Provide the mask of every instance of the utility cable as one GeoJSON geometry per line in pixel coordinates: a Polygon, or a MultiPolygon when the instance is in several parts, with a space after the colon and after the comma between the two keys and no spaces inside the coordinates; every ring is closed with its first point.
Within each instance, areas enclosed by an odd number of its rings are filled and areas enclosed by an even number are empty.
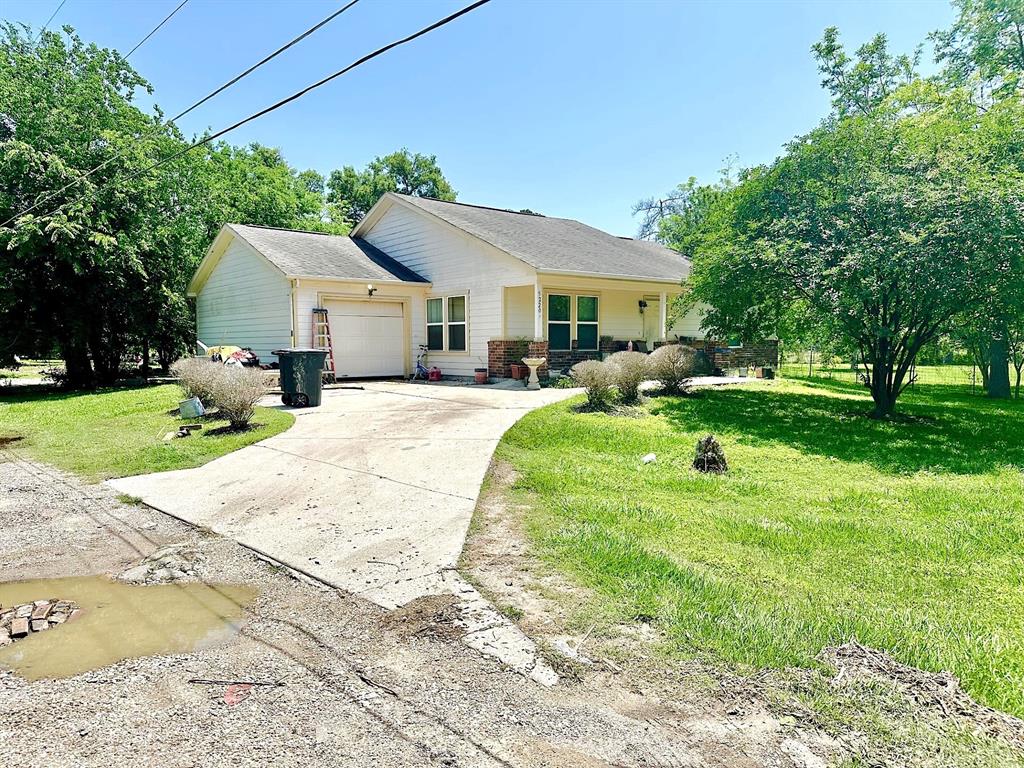
{"type": "MultiPolygon", "coordinates": [[[[244,78],[259,68],[321,28],[356,4],[360,0],[352,0],[331,14],[312,27],[266,56],[258,62],[222,85],[167,121],[167,125],[175,122],[244,78]]],[[[49,200],[89,177],[124,155],[127,150],[122,150],[101,163],[97,166],[64,185],[64,186],[45,195],[32,205],[7,219],[0,227],[5,227],[13,221],[40,207],[49,200]]]]}
{"type": "Polygon", "coordinates": [[[153,29],[128,52],[124,57],[126,60],[151,37],[166,23],[184,7],[190,0],[181,0],[183,1],[153,29]]]}

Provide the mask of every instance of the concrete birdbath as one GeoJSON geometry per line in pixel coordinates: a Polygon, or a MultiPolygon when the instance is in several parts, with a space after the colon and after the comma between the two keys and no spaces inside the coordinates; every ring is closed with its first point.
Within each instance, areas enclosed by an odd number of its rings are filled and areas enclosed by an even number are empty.
{"type": "Polygon", "coordinates": [[[538,358],[523,358],[522,361],[529,369],[529,377],[526,387],[530,390],[538,390],[541,388],[537,373],[537,369],[546,362],[546,358],[542,357],[538,358]]]}

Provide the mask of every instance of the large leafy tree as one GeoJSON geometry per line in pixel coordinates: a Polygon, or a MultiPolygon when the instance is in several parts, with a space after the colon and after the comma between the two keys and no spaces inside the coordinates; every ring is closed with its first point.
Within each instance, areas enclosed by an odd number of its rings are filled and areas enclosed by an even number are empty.
{"type": "Polygon", "coordinates": [[[208,241],[224,221],[345,234],[350,229],[346,222],[332,220],[325,205],[325,179],[315,170],[298,171],[285,160],[280,150],[254,143],[247,147],[235,147],[226,142],[204,149],[202,168],[204,183],[201,191],[208,241]]]}
{"type": "Polygon", "coordinates": [[[1024,94],[1024,0],[952,0],[959,16],[949,29],[935,32],[931,37],[935,44],[937,60],[945,64],[944,77],[958,85],[974,85],[979,89],[981,98],[995,100],[1024,94]]]}
{"type": "Polygon", "coordinates": [[[438,164],[435,156],[410,153],[406,148],[371,161],[363,171],[357,171],[353,166],[346,166],[331,173],[327,181],[327,200],[334,215],[342,217],[351,224],[357,223],[385,192],[391,192],[454,201],[457,194],[445,177],[438,164]]]}
{"type": "Polygon", "coordinates": [[[65,361],[70,385],[85,386],[113,381],[128,360],[148,360],[152,350],[163,368],[193,343],[193,314],[184,294],[188,280],[220,225],[227,221],[345,233],[349,225],[332,219],[325,203],[325,179],[314,171],[297,172],[277,150],[256,144],[240,149],[225,143],[206,146],[157,166],[158,162],[180,152],[187,145],[175,127],[164,122],[159,111],[147,114],[134,104],[135,93],[152,89],[117,52],[81,42],[70,27],[37,36],[25,27],[6,23],[0,30],[0,223],[0,329],[0,358],[21,350],[56,350],[65,361]]]}
{"type": "Polygon", "coordinates": [[[993,295],[1005,295],[1020,277],[1021,172],[1009,159],[1021,141],[1022,111],[1008,103],[979,119],[964,92],[957,101],[921,84],[902,99],[858,117],[835,118],[791,146],[788,154],[771,167],[745,172],[735,190],[717,191],[718,203],[699,220],[690,215],[675,215],[662,222],[661,235],[669,244],[698,242],[692,297],[712,304],[705,321],[710,331],[759,337],[772,333],[806,337],[823,346],[853,346],[873,373],[870,381],[878,415],[890,414],[918,352],[945,330],[989,306],[993,295]]]}
{"type": "MultiPolygon", "coordinates": [[[[655,210],[658,239],[693,256],[694,268],[686,301],[708,303],[704,329],[718,336],[739,334],[751,340],[775,334],[853,353],[864,363],[878,418],[891,415],[920,352],[949,332],[975,341],[996,338],[984,354],[1000,356],[1005,377],[1007,356],[1017,350],[1014,333],[1021,315],[1022,248],[1024,241],[1024,109],[1016,93],[979,104],[978,78],[949,75],[922,82],[915,73],[918,56],[892,56],[882,35],[848,56],[833,27],[813,49],[826,88],[832,93],[834,112],[816,130],[792,142],[773,165],[742,171],[736,185],[682,186],[666,216],[655,210]]],[[[963,14],[1010,20],[1020,0],[964,1],[958,31],[947,39],[963,53],[965,40],[986,41],[974,57],[992,57],[990,29],[972,35],[963,14]]],[[[1013,25],[1004,24],[999,44],[1012,42],[1013,25]]],[[[1016,82],[1001,69],[999,84],[1016,82]]]]}
{"type": "Polygon", "coordinates": [[[865,365],[877,417],[890,417],[918,353],[966,312],[983,305],[1020,270],[1024,259],[1024,174],[1004,160],[1006,144],[1024,140],[1024,112],[1017,103],[979,115],[964,92],[947,94],[920,82],[865,114],[834,117],[788,146],[786,154],[769,167],[755,169],[715,207],[714,226],[703,242],[692,276],[693,297],[711,305],[704,322],[709,331],[761,338],[774,332],[796,304],[812,312],[815,324],[852,343],[865,365]]]}
{"type": "MultiPolygon", "coordinates": [[[[959,14],[951,28],[933,33],[937,57],[945,66],[940,76],[943,81],[970,91],[980,112],[1004,102],[1019,102],[1024,96],[1024,0],[954,0],[959,14]]],[[[1019,397],[1018,335],[1016,330],[1021,322],[1024,292],[1018,284],[1024,277],[1019,275],[1017,280],[1004,281],[1002,291],[991,295],[985,305],[969,315],[957,330],[980,367],[987,392],[993,397],[1010,397],[1009,365],[1011,361],[1018,372],[1017,392],[1019,397]]],[[[1004,143],[1007,162],[1015,162],[1019,168],[1024,168],[1024,146],[1004,143]]]]}
{"type": "Polygon", "coordinates": [[[158,223],[173,215],[181,200],[161,175],[141,173],[161,152],[177,149],[182,143],[175,129],[134,106],[134,92],[150,87],[116,52],[84,44],[70,29],[33,36],[26,27],[5,24],[0,35],[0,106],[8,132],[0,147],[0,220],[15,219],[0,231],[0,303],[16,329],[31,328],[52,339],[63,357],[72,382],[81,385],[111,381],[117,374],[133,328],[140,319],[137,290],[161,292],[168,259],[175,258],[168,246],[169,230],[158,223]],[[104,167],[85,178],[86,171],[105,163],[104,167]],[[38,202],[37,209],[19,215],[38,202]]]}

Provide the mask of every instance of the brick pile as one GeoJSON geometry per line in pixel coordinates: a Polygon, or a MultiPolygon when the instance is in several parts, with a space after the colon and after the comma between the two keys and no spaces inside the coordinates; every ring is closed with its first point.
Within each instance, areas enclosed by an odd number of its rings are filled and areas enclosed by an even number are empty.
{"type": "Polygon", "coordinates": [[[39,600],[4,609],[0,606],[0,646],[4,646],[35,633],[40,632],[74,619],[82,612],[74,601],[53,599],[39,600]]]}

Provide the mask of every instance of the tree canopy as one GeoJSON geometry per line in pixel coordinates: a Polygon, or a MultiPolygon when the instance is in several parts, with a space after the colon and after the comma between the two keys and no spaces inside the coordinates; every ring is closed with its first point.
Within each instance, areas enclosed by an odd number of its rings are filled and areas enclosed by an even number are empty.
{"type": "Polygon", "coordinates": [[[936,33],[938,56],[949,65],[939,76],[924,81],[916,72],[919,55],[893,56],[881,34],[849,56],[832,27],[812,49],[835,109],[817,128],[793,140],[774,163],[741,171],[736,180],[701,186],[692,180],[678,188],[667,206],[637,205],[646,216],[640,227],[694,260],[683,306],[705,303],[704,330],[720,338],[737,335],[749,341],[782,334],[850,352],[863,363],[878,418],[892,415],[899,394],[910,382],[911,368],[923,347],[958,329],[993,339],[991,371],[1006,373],[1006,354],[1013,358],[1022,311],[1024,264],[1024,107],[1014,62],[1021,0],[959,0],[960,18],[950,32],[936,33]]]}
{"type": "Polygon", "coordinates": [[[346,168],[331,175],[330,186],[318,170],[295,170],[277,149],[255,143],[241,148],[225,142],[206,144],[160,165],[191,144],[157,109],[150,114],[136,106],[135,94],[153,89],[118,52],[81,41],[70,26],[37,34],[25,26],[7,23],[0,26],[0,223],[0,362],[27,351],[45,355],[55,350],[64,360],[70,385],[81,386],[112,382],[126,368],[147,360],[152,350],[163,367],[194,344],[193,310],[185,296],[186,285],[223,222],[234,222],[344,234],[377,196],[388,189],[453,199],[454,193],[434,159],[402,151],[376,160],[362,173],[346,168]],[[339,175],[359,182],[349,187],[337,181],[339,175]]]}
{"type": "Polygon", "coordinates": [[[403,148],[399,151],[373,159],[362,172],[349,165],[332,172],[327,181],[327,202],[337,209],[348,222],[355,224],[362,218],[383,194],[390,192],[455,201],[457,193],[444,176],[434,155],[414,154],[403,148]]]}

